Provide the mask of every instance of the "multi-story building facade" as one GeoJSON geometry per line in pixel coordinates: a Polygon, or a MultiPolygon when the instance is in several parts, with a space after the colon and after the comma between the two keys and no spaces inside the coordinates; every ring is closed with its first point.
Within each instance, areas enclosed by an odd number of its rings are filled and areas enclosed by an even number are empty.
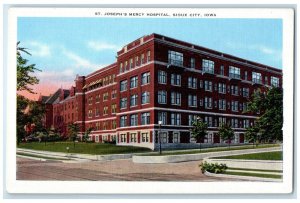
{"type": "Polygon", "coordinates": [[[128,145],[148,147],[152,149],[157,148],[159,139],[161,138],[162,147],[189,147],[194,146],[196,141],[190,136],[190,130],[192,123],[196,118],[200,118],[208,124],[208,137],[202,142],[210,144],[219,144],[225,142],[217,135],[218,127],[225,123],[230,124],[236,133],[233,143],[245,143],[244,133],[247,127],[252,126],[258,114],[243,113],[252,93],[257,90],[265,91],[272,86],[282,87],[282,71],[278,69],[223,53],[160,35],[152,34],[140,38],[124,46],[117,54],[117,61],[110,65],[85,76],[77,76],[75,81],[76,85],[70,91],[70,95],[64,99],[58,99],[53,106],[53,125],[57,127],[55,118],[61,117],[60,123],[77,122],[81,127],[81,133],[92,126],[91,139],[97,142],[116,140],[117,145],[128,145]],[[68,112],[68,104],[75,106],[68,112]]]}

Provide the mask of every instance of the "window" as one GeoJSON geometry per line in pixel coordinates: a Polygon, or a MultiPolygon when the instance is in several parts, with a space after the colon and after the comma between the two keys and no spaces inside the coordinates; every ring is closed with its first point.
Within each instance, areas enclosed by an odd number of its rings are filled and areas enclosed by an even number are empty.
{"type": "Polygon", "coordinates": [[[232,101],[231,104],[231,110],[237,112],[238,110],[238,101],[232,101]]]}
{"type": "Polygon", "coordinates": [[[150,103],[150,93],[148,92],[143,92],[142,95],[142,104],[146,104],[150,103]]]}
{"type": "Polygon", "coordinates": [[[107,121],[104,121],[103,124],[103,130],[106,130],[107,128],[107,121]]]}
{"type": "Polygon", "coordinates": [[[181,84],[181,75],[177,74],[171,74],[171,84],[176,86],[180,86],[181,84]]]}
{"type": "Polygon", "coordinates": [[[246,120],[243,120],[243,127],[245,128],[249,128],[250,125],[248,124],[250,123],[248,119],[244,119],[246,120]]]}
{"type": "Polygon", "coordinates": [[[249,72],[245,71],[244,76],[245,78],[243,79],[248,80],[248,73],[249,72]]]}
{"type": "Polygon", "coordinates": [[[120,108],[122,109],[127,108],[127,98],[121,98],[120,103],[120,108]]]}
{"type": "Polygon", "coordinates": [[[218,86],[218,92],[224,94],[226,94],[226,84],[224,83],[219,83],[218,86]]]}
{"type": "Polygon", "coordinates": [[[197,89],[197,78],[192,77],[188,77],[188,88],[197,89]]]}
{"type": "Polygon", "coordinates": [[[135,77],[131,77],[130,80],[130,88],[133,89],[131,88],[136,88],[138,84],[138,76],[133,76],[135,77]]]}
{"type": "Polygon", "coordinates": [[[112,123],[112,129],[116,129],[117,125],[116,124],[116,120],[113,120],[112,123]]]}
{"type": "Polygon", "coordinates": [[[244,112],[247,111],[248,106],[247,103],[243,103],[243,105],[242,109],[244,112]]]}
{"type": "MultiPolygon", "coordinates": [[[[92,110],[88,110],[88,118],[92,118],[93,112],[92,110]]],[[[65,120],[66,120],[66,119],[65,118],[65,120]]]]}
{"type": "Polygon", "coordinates": [[[139,66],[139,57],[137,55],[135,58],[135,66],[139,66]]]}
{"type": "Polygon", "coordinates": [[[158,112],[158,121],[162,121],[162,125],[166,125],[167,123],[167,113],[165,112],[158,112]]]}
{"type": "Polygon", "coordinates": [[[124,66],[125,71],[128,70],[128,61],[125,61],[125,68],[124,66]]]}
{"type": "Polygon", "coordinates": [[[219,110],[226,110],[226,100],[224,99],[219,99],[219,110]]]}
{"type": "Polygon", "coordinates": [[[279,87],[279,78],[272,76],[271,77],[271,86],[275,87],[279,87]]]}
{"type": "Polygon", "coordinates": [[[115,99],[117,95],[117,91],[115,90],[114,89],[111,93],[111,98],[114,99],[115,99]]]}
{"type": "Polygon", "coordinates": [[[126,127],[127,125],[127,116],[121,116],[120,119],[120,127],[126,127]]]}
{"type": "Polygon", "coordinates": [[[160,134],[161,143],[168,143],[168,136],[167,132],[159,132],[160,134]]]}
{"type": "Polygon", "coordinates": [[[138,114],[134,114],[130,116],[130,126],[137,126],[138,124],[138,114]]]}
{"type": "Polygon", "coordinates": [[[149,50],[147,53],[147,61],[148,63],[151,59],[150,56],[151,56],[151,52],[149,50]]]}
{"type": "Polygon", "coordinates": [[[130,142],[134,142],[133,143],[137,142],[137,134],[135,133],[130,133],[130,142]]]}
{"type": "Polygon", "coordinates": [[[268,76],[265,76],[265,81],[264,81],[267,86],[268,84],[268,76]]]}
{"type": "Polygon", "coordinates": [[[193,122],[197,120],[197,115],[189,115],[188,118],[188,125],[191,126],[192,126],[193,122]]]}
{"type": "Polygon", "coordinates": [[[261,74],[262,73],[252,72],[252,82],[260,84],[262,84],[262,78],[261,74]]]}
{"type": "Polygon", "coordinates": [[[249,97],[249,88],[242,88],[242,93],[243,97],[249,97]]]}
{"type": "MultiPolygon", "coordinates": [[[[93,97],[91,95],[88,99],[88,104],[91,105],[92,105],[93,101],[93,97]]],[[[66,104],[65,106],[65,111],[66,109],[66,104]]]]}
{"type": "Polygon", "coordinates": [[[108,107],[106,105],[103,109],[103,115],[107,115],[108,113],[108,107]]]}
{"type": "Polygon", "coordinates": [[[232,95],[236,95],[236,97],[239,93],[238,89],[239,89],[237,85],[231,85],[231,93],[232,95]]]}
{"type": "Polygon", "coordinates": [[[130,69],[134,68],[133,67],[133,59],[131,57],[130,62],[130,69]]]}
{"type": "Polygon", "coordinates": [[[165,71],[163,71],[159,70],[158,73],[158,83],[162,84],[166,84],[167,82],[167,75],[165,71]]]}
{"type": "Polygon", "coordinates": [[[171,113],[171,125],[181,125],[181,114],[179,113],[171,113]]]}
{"type": "Polygon", "coordinates": [[[100,122],[96,122],[95,126],[95,130],[100,130],[100,122]]]}
{"type": "Polygon", "coordinates": [[[212,109],[212,98],[210,97],[205,97],[205,108],[208,109],[212,109]]]}
{"type": "Polygon", "coordinates": [[[181,105],[181,93],[175,92],[171,92],[171,104],[174,105],[181,105]]]}
{"type": "Polygon", "coordinates": [[[221,126],[226,124],[226,117],[219,117],[219,127],[221,127],[221,126]]]}
{"type": "Polygon", "coordinates": [[[112,104],[111,106],[111,110],[112,114],[115,114],[116,112],[116,104],[112,104]]]}
{"type": "Polygon", "coordinates": [[[190,95],[189,93],[188,98],[188,106],[191,107],[197,107],[197,96],[195,95],[190,95]]]}
{"type": "Polygon", "coordinates": [[[120,138],[121,143],[126,143],[127,141],[127,134],[121,134],[121,140],[120,138]]]}
{"type": "Polygon", "coordinates": [[[166,104],[167,102],[167,92],[165,91],[158,91],[158,103],[161,104],[166,104]]]}
{"type": "Polygon", "coordinates": [[[179,66],[183,66],[183,54],[179,52],[171,51],[169,49],[168,54],[168,63],[171,64],[179,66]]]}
{"type": "Polygon", "coordinates": [[[212,91],[212,81],[205,81],[204,86],[205,84],[205,91],[212,91]]]}
{"type": "Polygon", "coordinates": [[[98,117],[100,114],[100,110],[101,109],[97,108],[95,110],[95,117],[98,117]]]}
{"type": "Polygon", "coordinates": [[[144,64],[145,60],[144,62],[144,54],[142,54],[141,57],[141,64],[144,64]]]}
{"type": "Polygon", "coordinates": [[[126,91],[127,89],[127,80],[124,80],[120,82],[120,91],[123,92],[121,91],[126,91]]]}
{"type": "Polygon", "coordinates": [[[141,133],[142,137],[142,142],[149,142],[150,138],[149,133],[141,133]]]}
{"type": "Polygon", "coordinates": [[[222,64],[220,67],[220,75],[224,75],[224,66],[222,64]]]}
{"type": "Polygon", "coordinates": [[[122,73],[124,72],[123,67],[123,63],[120,63],[120,67],[119,72],[122,73]]]}
{"type": "Polygon", "coordinates": [[[141,125],[146,125],[150,124],[150,113],[148,112],[144,113],[142,113],[141,116],[141,125]]]}
{"type": "Polygon", "coordinates": [[[103,101],[107,101],[108,99],[108,92],[107,92],[103,94],[103,101]]]}
{"type": "Polygon", "coordinates": [[[234,128],[238,128],[238,119],[233,119],[232,117],[231,122],[231,127],[234,128]]]}
{"type": "Polygon", "coordinates": [[[180,141],[179,137],[180,138],[179,136],[179,132],[173,132],[173,143],[179,143],[180,141]]]}
{"type": "Polygon", "coordinates": [[[130,102],[130,107],[137,106],[138,99],[138,95],[136,93],[135,95],[131,95],[130,102]]]}
{"type": "Polygon", "coordinates": [[[231,78],[240,79],[240,68],[239,68],[233,66],[229,66],[229,77],[231,78]]]}
{"type": "Polygon", "coordinates": [[[190,63],[190,67],[193,69],[195,69],[195,58],[191,58],[190,63]]]}
{"type": "Polygon", "coordinates": [[[205,59],[203,59],[202,62],[202,71],[207,73],[211,73],[214,74],[214,61],[209,60],[205,59]]]}
{"type": "Polygon", "coordinates": [[[100,101],[100,94],[98,94],[97,96],[96,94],[95,101],[97,103],[101,102],[100,101]]]}
{"type": "Polygon", "coordinates": [[[207,125],[208,127],[212,127],[213,125],[213,120],[211,116],[205,116],[204,122],[208,124],[207,125]]]}
{"type": "Polygon", "coordinates": [[[142,85],[149,84],[150,82],[150,72],[145,72],[147,73],[143,73],[142,76],[142,85]]]}

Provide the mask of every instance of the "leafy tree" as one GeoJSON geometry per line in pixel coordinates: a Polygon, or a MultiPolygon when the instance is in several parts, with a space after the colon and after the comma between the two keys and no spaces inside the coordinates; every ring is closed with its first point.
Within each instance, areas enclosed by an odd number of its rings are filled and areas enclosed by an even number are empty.
{"type": "Polygon", "coordinates": [[[197,118],[192,124],[193,128],[191,129],[191,133],[192,137],[196,139],[197,142],[199,142],[199,148],[201,152],[201,143],[205,138],[207,134],[207,130],[208,128],[207,123],[201,122],[203,121],[199,118],[197,118]]]}
{"type": "Polygon", "coordinates": [[[229,148],[230,148],[231,141],[234,137],[234,132],[232,128],[227,124],[223,124],[219,127],[218,131],[219,129],[219,135],[223,140],[227,140],[229,148]]]}
{"type": "Polygon", "coordinates": [[[256,125],[259,129],[259,133],[261,136],[260,142],[263,141],[268,141],[272,140],[275,141],[277,140],[282,141],[283,137],[282,129],[283,123],[283,93],[281,88],[272,87],[265,93],[258,92],[254,93],[251,100],[248,104],[247,112],[251,112],[253,113],[260,112],[260,116],[257,121],[256,125]]]}
{"type": "Polygon", "coordinates": [[[246,131],[245,136],[247,141],[251,143],[252,141],[253,145],[253,149],[256,143],[260,141],[261,137],[259,133],[259,127],[257,125],[253,125],[253,126],[247,128],[246,131]]]}
{"type": "Polygon", "coordinates": [[[74,147],[75,149],[75,141],[77,140],[79,131],[80,131],[80,128],[78,124],[76,123],[72,123],[68,125],[68,134],[71,140],[73,141],[74,147]]]}
{"type": "Polygon", "coordinates": [[[90,128],[88,128],[85,132],[82,137],[83,141],[86,142],[88,141],[89,137],[90,134],[93,129],[91,126],[90,128]]]}
{"type": "Polygon", "coordinates": [[[24,126],[29,122],[29,118],[28,115],[24,113],[26,108],[27,108],[29,101],[29,100],[24,97],[20,95],[17,95],[17,109],[16,107],[17,115],[17,120],[16,124],[17,130],[17,144],[19,144],[24,137],[25,139],[26,133],[24,126]]]}

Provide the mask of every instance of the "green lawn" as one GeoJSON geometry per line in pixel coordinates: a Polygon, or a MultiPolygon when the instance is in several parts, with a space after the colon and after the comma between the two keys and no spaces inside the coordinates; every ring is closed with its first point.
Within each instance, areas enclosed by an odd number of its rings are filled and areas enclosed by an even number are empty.
{"type": "Polygon", "coordinates": [[[190,154],[205,153],[209,152],[228,151],[238,150],[247,149],[256,149],[263,148],[276,147],[280,146],[278,144],[274,145],[275,144],[266,144],[262,145],[258,145],[257,147],[253,148],[253,145],[246,145],[235,147],[233,147],[233,146],[229,148],[227,147],[220,147],[206,148],[199,150],[194,150],[196,149],[190,150],[179,151],[177,150],[164,152],[163,150],[161,155],[157,152],[149,154],[144,154],[141,156],[158,156],[173,155],[190,154]]]}
{"type": "Polygon", "coordinates": [[[212,158],[225,159],[240,159],[257,160],[283,160],[282,153],[282,151],[277,151],[275,152],[268,152],[260,153],[246,154],[240,155],[228,156],[218,157],[214,157],[212,158]]]}
{"type": "Polygon", "coordinates": [[[21,143],[16,147],[21,148],[36,150],[40,150],[56,152],[64,152],[66,153],[67,151],[66,147],[69,147],[69,153],[90,154],[100,154],[98,155],[105,154],[115,154],[132,153],[147,152],[151,151],[151,149],[139,147],[127,146],[117,146],[113,144],[91,143],[83,143],[79,142],[75,144],[75,148],[74,149],[73,142],[48,142],[45,147],[45,143],[32,142],[30,143],[21,143]]]}
{"type": "Polygon", "coordinates": [[[232,175],[247,176],[255,177],[268,178],[281,179],[282,177],[282,175],[266,174],[253,173],[241,172],[231,172],[227,171],[223,173],[225,174],[232,175]]]}

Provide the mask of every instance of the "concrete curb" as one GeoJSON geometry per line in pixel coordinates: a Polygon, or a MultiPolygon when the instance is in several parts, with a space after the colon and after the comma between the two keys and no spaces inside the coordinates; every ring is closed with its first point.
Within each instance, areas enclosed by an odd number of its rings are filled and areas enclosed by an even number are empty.
{"type": "Polygon", "coordinates": [[[270,148],[250,149],[239,150],[227,151],[212,152],[193,154],[172,155],[160,156],[145,156],[133,155],[132,159],[134,163],[173,163],[189,161],[194,161],[201,160],[205,158],[212,157],[220,156],[235,155],[246,154],[251,153],[266,152],[277,151],[282,150],[282,147],[270,147],[270,148]]]}
{"type": "Polygon", "coordinates": [[[225,174],[218,174],[210,173],[206,171],[204,174],[207,176],[216,177],[224,178],[235,179],[243,180],[254,181],[272,182],[282,182],[282,179],[265,178],[256,177],[248,176],[229,175],[225,174]]]}

